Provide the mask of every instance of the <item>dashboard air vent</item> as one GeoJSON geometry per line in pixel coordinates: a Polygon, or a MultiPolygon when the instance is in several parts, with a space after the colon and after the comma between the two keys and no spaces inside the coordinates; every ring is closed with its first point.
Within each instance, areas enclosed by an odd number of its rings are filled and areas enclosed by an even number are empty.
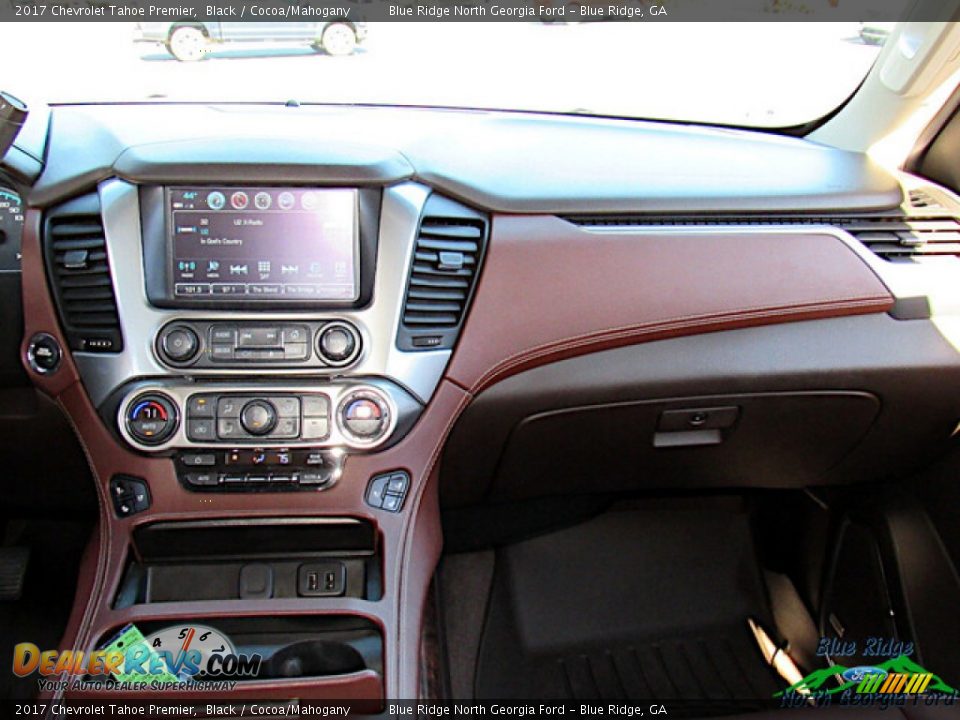
{"type": "Polygon", "coordinates": [[[574,216],[564,218],[575,224],[594,228],[619,227],[689,227],[695,228],[729,226],[802,226],[825,225],[842,229],[854,236],[879,257],[889,261],[912,261],[921,257],[960,256],[960,221],[947,213],[924,215],[882,214],[867,215],[825,216],[788,215],[754,216],[574,216]]]}
{"type": "Polygon", "coordinates": [[[844,227],[880,258],[891,261],[910,261],[920,257],[943,256],[960,256],[960,222],[950,217],[892,217],[877,220],[864,227],[844,227]]]}
{"type": "Polygon", "coordinates": [[[72,201],[51,210],[46,217],[44,246],[47,269],[65,335],[72,349],[87,352],[119,352],[122,348],[122,338],[107,253],[98,197],[90,195],[72,201]]]}
{"type": "Polygon", "coordinates": [[[405,350],[421,350],[453,347],[473,292],[485,249],[487,234],[487,220],[485,216],[450,200],[434,195],[428,200],[421,219],[404,301],[398,347],[405,350]]]}

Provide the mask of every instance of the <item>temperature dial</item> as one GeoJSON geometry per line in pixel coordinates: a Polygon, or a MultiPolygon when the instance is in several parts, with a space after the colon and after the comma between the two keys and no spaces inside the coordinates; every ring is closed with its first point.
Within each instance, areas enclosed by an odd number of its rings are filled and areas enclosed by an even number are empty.
{"type": "Polygon", "coordinates": [[[380,440],[388,429],[390,415],[388,406],[384,399],[376,392],[365,390],[360,390],[349,395],[341,402],[339,410],[339,422],[342,430],[355,442],[366,445],[373,444],[380,440]]]}
{"type": "Polygon", "coordinates": [[[146,445],[159,445],[171,436],[178,426],[178,417],[176,407],[172,400],[166,396],[158,393],[150,393],[137,397],[129,406],[126,416],[127,431],[137,440],[146,445]]]}

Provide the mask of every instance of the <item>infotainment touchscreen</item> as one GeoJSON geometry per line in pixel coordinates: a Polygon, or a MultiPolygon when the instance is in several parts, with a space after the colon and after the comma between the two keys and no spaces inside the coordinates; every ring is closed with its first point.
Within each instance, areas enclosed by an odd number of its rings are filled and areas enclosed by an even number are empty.
{"type": "Polygon", "coordinates": [[[356,301],[359,296],[359,272],[358,191],[351,189],[317,189],[269,187],[170,187],[166,193],[171,296],[180,300],[269,301],[356,301]]]}

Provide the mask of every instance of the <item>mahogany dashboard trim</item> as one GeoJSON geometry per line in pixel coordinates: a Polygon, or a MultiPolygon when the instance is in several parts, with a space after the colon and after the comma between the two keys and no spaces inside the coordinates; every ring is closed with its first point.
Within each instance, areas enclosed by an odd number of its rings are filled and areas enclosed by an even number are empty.
{"type": "Polygon", "coordinates": [[[839,236],[813,229],[746,231],[712,228],[706,231],[661,228],[594,233],[555,216],[495,215],[491,239],[472,305],[446,376],[473,394],[518,371],[569,357],[640,342],[757,325],[881,312],[892,309],[894,297],[869,267],[839,236]]]}

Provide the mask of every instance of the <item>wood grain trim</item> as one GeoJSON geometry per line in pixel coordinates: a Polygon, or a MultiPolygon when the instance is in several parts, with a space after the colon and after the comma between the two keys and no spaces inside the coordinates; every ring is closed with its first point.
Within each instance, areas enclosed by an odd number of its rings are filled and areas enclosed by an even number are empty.
{"type": "Polygon", "coordinates": [[[525,369],[564,358],[618,346],[659,339],[757,325],[887,311],[894,298],[865,262],[837,236],[815,232],[686,232],[682,231],[593,233],[553,216],[499,216],[494,217],[490,244],[473,302],[447,377],[474,394],[505,377],[525,369]]]}

